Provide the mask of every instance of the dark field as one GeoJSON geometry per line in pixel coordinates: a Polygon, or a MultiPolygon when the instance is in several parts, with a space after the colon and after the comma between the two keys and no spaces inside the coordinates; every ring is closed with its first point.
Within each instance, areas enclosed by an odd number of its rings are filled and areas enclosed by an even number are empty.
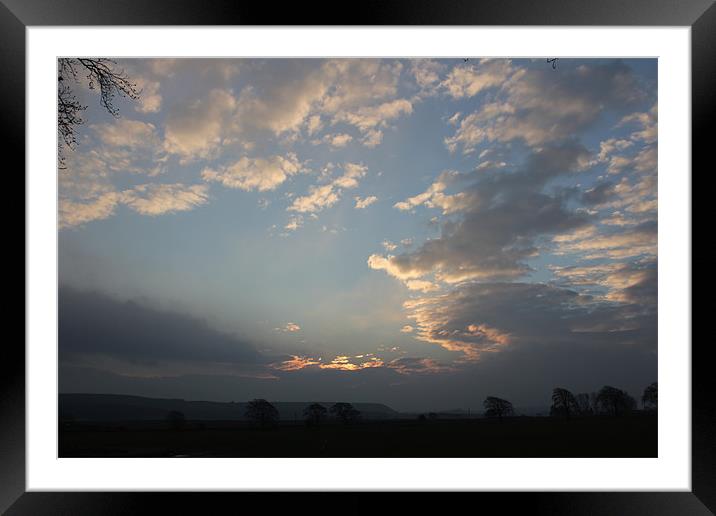
{"type": "Polygon", "coordinates": [[[597,417],[565,419],[530,417],[509,418],[502,421],[480,419],[427,421],[405,420],[363,422],[348,426],[333,423],[314,428],[299,424],[285,424],[276,428],[263,430],[249,428],[244,422],[187,422],[187,428],[179,430],[168,429],[161,423],[129,423],[109,426],[73,424],[59,429],[59,457],[161,457],[180,456],[203,457],[657,457],[657,415],[639,414],[621,418],[597,417]]]}

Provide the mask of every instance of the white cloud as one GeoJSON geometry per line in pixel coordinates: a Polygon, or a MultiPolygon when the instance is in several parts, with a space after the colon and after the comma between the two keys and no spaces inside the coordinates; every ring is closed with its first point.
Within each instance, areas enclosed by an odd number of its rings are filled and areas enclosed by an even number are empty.
{"type": "Polygon", "coordinates": [[[170,77],[174,75],[177,67],[183,61],[179,59],[169,58],[158,58],[154,59],[148,60],[148,66],[152,73],[161,77],[170,77]]]}
{"type": "Polygon", "coordinates": [[[444,214],[449,214],[461,211],[470,207],[475,201],[475,196],[464,192],[459,192],[453,195],[449,195],[444,193],[450,184],[461,178],[461,174],[453,171],[444,171],[437,179],[425,192],[394,204],[394,208],[403,211],[409,211],[423,204],[430,208],[438,208],[442,210],[444,214]]]}
{"type": "Polygon", "coordinates": [[[294,211],[302,213],[311,213],[320,211],[331,206],[340,200],[340,194],[334,189],[333,184],[328,184],[321,186],[311,186],[309,189],[309,194],[305,196],[297,197],[288,208],[289,211],[294,211]]]}
{"type": "Polygon", "coordinates": [[[230,90],[214,89],[208,93],[205,98],[174,107],[167,115],[165,129],[165,147],[167,151],[178,155],[185,159],[206,158],[217,151],[223,140],[230,135],[229,126],[237,107],[237,101],[230,90]]]}
{"type": "Polygon", "coordinates": [[[163,98],[160,92],[160,82],[156,81],[153,81],[141,76],[136,76],[135,81],[137,87],[140,91],[140,96],[135,106],[135,110],[142,113],[155,113],[160,111],[163,98]]]}
{"type": "Polygon", "coordinates": [[[658,235],[656,221],[647,221],[627,229],[598,231],[595,227],[589,232],[580,234],[574,238],[570,235],[556,236],[553,240],[558,246],[555,252],[561,254],[578,254],[587,259],[610,258],[620,259],[640,256],[655,257],[657,253],[658,235]]]}
{"type": "Polygon", "coordinates": [[[306,127],[308,135],[310,136],[318,132],[322,129],[323,125],[323,121],[321,119],[320,115],[314,115],[307,118],[306,123],[306,127]]]}
{"type": "Polygon", "coordinates": [[[200,174],[205,181],[221,183],[224,187],[239,189],[247,191],[266,191],[273,190],[285,182],[287,178],[300,172],[301,164],[294,153],[284,156],[272,156],[268,158],[253,158],[243,157],[231,165],[220,167],[216,170],[206,167],[200,174]]]}
{"type": "Polygon", "coordinates": [[[236,122],[242,130],[266,131],[276,136],[289,132],[297,132],[312,114],[317,104],[326,94],[331,83],[330,78],[320,73],[309,73],[304,75],[288,77],[260,89],[246,88],[241,92],[237,111],[236,122]]]}
{"type": "Polygon", "coordinates": [[[451,125],[457,125],[461,116],[462,116],[462,112],[456,112],[448,119],[448,123],[451,125]]]}
{"type": "Polygon", "coordinates": [[[488,160],[488,161],[481,162],[476,168],[476,170],[493,169],[503,168],[507,166],[507,163],[503,161],[497,162],[488,160]]]}
{"type": "Polygon", "coordinates": [[[336,148],[341,148],[346,146],[353,138],[350,134],[340,133],[338,134],[328,134],[324,136],[321,140],[317,140],[313,143],[317,144],[324,143],[336,148]]]}
{"type": "Polygon", "coordinates": [[[356,201],[355,208],[358,209],[364,209],[376,202],[379,199],[375,196],[368,196],[364,198],[357,196],[353,199],[356,201]]]}
{"type": "MultiPolygon", "coordinates": [[[[326,60],[318,68],[307,66],[303,72],[286,74],[278,80],[267,81],[261,88],[246,88],[241,92],[234,121],[235,131],[242,132],[268,131],[276,137],[288,133],[290,138],[295,138],[303,126],[310,137],[322,130],[327,120],[331,123],[346,122],[356,126],[367,127],[361,131],[366,132],[370,126],[399,115],[392,112],[389,103],[379,103],[395,95],[402,65],[398,62],[390,63],[370,59],[344,60],[326,60]]],[[[343,147],[348,141],[348,135],[338,135],[338,139],[327,137],[324,142],[343,147]]]]}
{"type": "Polygon", "coordinates": [[[411,114],[413,109],[411,102],[405,99],[397,99],[375,106],[365,106],[353,111],[343,111],[338,113],[335,117],[335,121],[348,123],[358,128],[361,132],[366,133],[370,130],[380,126],[384,126],[390,120],[398,117],[404,114],[411,114]]]}
{"type": "Polygon", "coordinates": [[[148,184],[138,185],[121,193],[121,201],[130,208],[140,214],[153,216],[181,211],[189,211],[208,202],[208,185],[188,185],[177,183],[175,184],[148,184]]]}
{"type": "MultiPolygon", "coordinates": [[[[108,161],[104,153],[94,149],[85,152],[83,148],[82,152],[76,151],[68,153],[66,160],[66,169],[58,171],[58,183],[60,198],[87,200],[114,190],[110,180],[113,170],[112,165],[117,163],[112,161],[108,161]]],[[[129,161],[121,160],[121,165],[129,165],[129,161]]]]}
{"type": "Polygon", "coordinates": [[[496,88],[493,99],[462,119],[454,135],[446,138],[444,142],[451,152],[461,147],[465,154],[472,153],[482,142],[498,142],[503,143],[520,140],[533,147],[569,138],[595,121],[599,115],[607,110],[624,108],[643,98],[644,94],[630,68],[622,63],[581,65],[573,70],[561,70],[557,73],[550,69],[531,69],[521,68],[502,81],[489,74],[481,80],[472,81],[473,72],[460,71],[461,80],[445,83],[454,96],[461,97],[488,86],[496,88]]]}
{"type": "Polygon", "coordinates": [[[109,178],[112,173],[122,173],[141,174],[149,176],[157,176],[166,172],[167,168],[168,155],[162,148],[156,128],[153,124],[135,120],[121,118],[110,123],[98,124],[89,126],[100,142],[88,150],[85,146],[70,153],[67,157],[66,163],[65,180],[70,176],[84,175],[86,179],[90,176],[109,178]],[[95,169],[90,172],[80,169],[91,167],[95,169]]]}
{"type": "Polygon", "coordinates": [[[60,229],[82,226],[88,222],[105,219],[114,214],[116,207],[123,204],[139,214],[153,216],[181,211],[187,211],[204,204],[208,201],[208,185],[185,185],[177,182],[176,184],[143,184],[121,191],[107,191],[91,198],[80,201],[75,201],[67,198],[59,199],[59,225],[60,229]]]}
{"type": "Polygon", "coordinates": [[[616,138],[608,138],[600,143],[600,151],[598,156],[600,161],[606,161],[617,151],[621,151],[630,147],[633,145],[633,141],[629,140],[622,139],[616,138]]]}
{"type": "Polygon", "coordinates": [[[390,275],[401,280],[407,280],[419,278],[427,273],[427,271],[416,268],[405,267],[396,264],[395,257],[390,255],[386,257],[372,253],[369,257],[367,261],[369,268],[377,270],[383,270],[390,275]]]}
{"type": "Polygon", "coordinates": [[[98,196],[92,200],[83,202],[77,202],[63,198],[59,202],[59,228],[64,229],[74,227],[78,227],[92,221],[105,219],[112,215],[116,207],[120,200],[120,195],[116,192],[108,192],[98,196]]]}
{"type": "Polygon", "coordinates": [[[446,89],[449,95],[457,99],[467,97],[471,97],[486,89],[502,85],[511,75],[514,71],[510,61],[506,59],[482,59],[475,65],[467,65],[457,66],[452,69],[445,80],[442,82],[441,86],[446,89]]]}
{"type": "Polygon", "coordinates": [[[657,120],[658,116],[658,105],[656,104],[647,112],[641,112],[633,113],[622,118],[616,127],[628,125],[636,124],[638,129],[630,135],[631,140],[642,141],[645,143],[652,143],[656,142],[658,134],[657,120]]]}
{"type": "MultiPolygon", "coordinates": [[[[184,161],[215,157],[221,147],[230,144],[246,145],[271,136],[290,142],[299,138],[303,129],[310,137],[318,134],[326,124],[347,123],[360,129],[364,146],[376,146],[383,138],[379,127],[387,127],[387,121],[412,111],[412,106],[409,100],[395,99],[402,63],[368,59],[339,60],[321,61],[319,66],[307,65],[299,68],[269,64],[264,70],[254,70],[255,81],[236,94],[226,87],[227,78],[236,73],[230,69],[221,74],[209,61],[198,68],[196,73],[215,86],[205,97],[173,106],[168,113],[165,130],[165,149],[180,156],[184,161]],[[205,79],[208,75],[224,77],[216,80],[205,79]]],[[[140,108],[148,111],[158,109],[162,101],[155,83],[147,82],[145,86],[149,94],[140,108]]],[[[173,74],[185,65],[181,62],[157,62],[155,73],[173,74]]],[[[324,137],[322,141],[336,147],[343,147],[354,138],[344,133],[324,137]]]]}
{"type": "Polygon", "coordinates": [[[291,206],[287,207],[289,211],[295,211],[301,213],[315,213],[333,205],[340,200],[342,193],[342,189],[351,189],[357,187],[359,179],[365,176],[367,169],[364,165],[350,163],[343,164],[343,174],[328,184],[320,186],[310,186],[308,195],[295,198],[291,206]]]}
{"type": "Polygon", "coordinates": [[[366,175],[368,168],[360,164],[350,163],[345,163],[343,166],[344,174],[336,179],[333,183],[335,187],[350,189],[358,186],[358,180],[366,175]]]}
{"type": "Polygon", "coordinates": [[[154,146],[158,144],[158,137],[156,133],[156,129],[153,124],[124,118],[121,118],[109,123],[90,126],[98,136],[101,142],[107,145],[115,147],[122,147],[137,148],[154,146]]]}
{"type": "Polygon", "coordinates": [[[394,251],[398,246],[392,242],[387,240],[384,240],[381,245],[382,245],[385,250],[389,252],[394,251]]]}
{"type": "Polygon", "coordinates": [[[283,228],[289,231],[294,231],[298,229],[303,226],[304,220],[302,216],[298,215],[299,216],[294,216],[290,217],[288,223],[283,228]]]}
{"type": "Polygon", "coordinates": [[[387,98],[394,97],[397,93],[399,80],[403,65],[397,61],[385,61],[378,59],[334,59],[326,62],[321,70],[322,74],[330,78],[331,82],[331,90],[321,102],[320,111],[331,113],[353,109],[360,106],[369,105],[387,98]]]}
{"type": "MultiPolygon", "coordinates": [[[[92,221],[105,219],[114,214],[116,207],[133,199],[132,195],[118,190],[113,183],[113,178],[118,174],[142,174],[150,177],[159,175],[166,170],[167,157],[151,145],[158,145],[154,125],[120,118],[114,123],[91,126],[102,144],[89,149],[83,147],[67,155],[67,168],[60,171],[58,178],[59,192],[60,228],[78,227],[92,221]]],[[[145,185],[137,188],[149,188],[145,185]]]]}
{"type": "Polygon", "coordinates": [[[383,131],[375,129],[369,129],[365,134],[362,140],[363,145],[369,148],[374,148],[382,143],[383,135],[383,131]]]}
{"type": "Polygon", "coordinates": [[[427,94],[434,93],[439,83],[441,74],[445,67],[445,66],[436,61],[428,59],[413,59],[411,62],[411,68],[410,70],[417,84],[420,88],[422,93],[427,94]]]}

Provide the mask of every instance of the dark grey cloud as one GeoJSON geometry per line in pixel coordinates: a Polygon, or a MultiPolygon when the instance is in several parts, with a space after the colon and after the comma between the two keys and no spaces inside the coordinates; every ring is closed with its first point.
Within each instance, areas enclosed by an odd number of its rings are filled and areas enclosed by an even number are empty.
{"type": "Polygon", "coordinates": [[[589,260],[605,258],[620,260],[637,257],[642,257],[652,259],[656,259],[658,238],[658,220],[653,219],[642,222],[633,221],[633,224],[624,227],[616,225],[603,227],[590,226],[584,234],[562,239],[557,244],[556,251],[561,254],[571,254],[580,255],[584,258],[589,260]]]}
{"type": "Polygon", "coordinates": [[[466,116],[461,122],[454,135],[445,139],[446,144],[452,151],[461,146],[465,153],[473,152],[480,143],[521,141],[531,146],[537,146],[571,137],[586,130],[595,123],[603,113],[608,112],[625,114],[630,107],[641,101],[647,100],[647,94],[631,69],[620,61],[603,64],[586,64],[572,66],[567,59],[558,71],[542,68],[520,69],[505,80],[491,103],[483,104],[479,110],[466,116]]]}
{"type": "Polygon", "coordinates": [[[258,367],[266,360],[250,343],[235,336],[214,330],[201,320],[184,314],[162,311],[134,301],[120,301],[101,293],[77,290],[66,286],[60,286],[58,300],[58,323],[59,355],[61,362],[93,362],[105,360],[137,366],[155,367],[159,371],[169,364],[187,363],[195,366],[203,364],[223,364],[230,367],[258,367]]]}
{"type": "Polygon", "coordinates": [[[569,60],[562,61],[562,67],[558,73],[542,67],[525,71],[523,76],[509,83],[506,87],[512,99],[526,112],[533,111],[546,116],[545,130],[553,120],[548,116],[550,111],[556,116],[560,116],[559,124],[563,131],[583,129],[587,124],[593,122],[599,114],[607,110],[616,110],[628,108],[637,102],[647,100],[647,93],[630,67],[621,61],[597,64],[581,64],[577,66],[569,66],[569,60]]]}
{"type": "Polygon", "coordinates": [[[592,265],[578,265],[555,268],[557,279],[554,283],[559,286],[568,288],[573,287],[588,291],[599,292],[611,301],[633,305],[631,309],[637,309],[645,313],[655,313],[657,309],[658,287],[658,260],[649,258],[628,262],[615,262],[592,265]]]}
{"type": "Polygon", "coordinates": [[[455,371],[453,367],[447,364],[444,364],[434,359],[423,357],[406,357],[408,356],[395,359],[389,362],[386,367],[391,368],[402,374],[442,373],[455,371]]]}
{"type": "Polygon", "coordinates": [[[115,393],[194,400],[243,401],[258,397],[276,401],[308,401],[332,399],[350,402],[380,402],[400,411],[423,411],[459,408],[481,411],[484,397],[495,395],[509,399],[517,406],[545,410],[549,408],[552,388],[559,386],[578,392],[592,392],[604,385],[615,385],[638,397],[646,386],[657,379],[657,354],[638,347],[611,345],[589,346],[559,342],[548,346],[517,346],[500,353],[486,354],[483,360],[446,374],[402,374],[391,368],[370,368],[357,371],[313,370],[306,369],[292,372],[277,372],[278,379],[268,379],[221,375],[184,375],[172,377],[130,377],[92,368],[62,365],[60,371],[60,392],[115,393]]]}
{"type": "Polygon", "coordinates": [[[494,171],[490,173],[477,174],[478,179],[466,189],[464,199],[468,200],[458,219],[445,221],[439,238],[428,240],[413,252],[401,254],[390,259],[395,275],[421,275],[436,272],[448,281],[470,278],[504,278],[517,277],[529,271],[526,260],[535,254],[537,239],[542,236],[569,231],[589,222],[588,215],[567,207],[568,197],[559,191],[548,192],[546,186],[550,180],[575,171],[591,155],[582,145],[575,142],[567,142],[535,151],[528,157],[524,166],[513,172],[494,171]]]}
{"type": "Polygon", "coordinates": [[[635,395],[656,377],[656,314],[645,314],[625,303],[584,303],[589,298],[571,290],[548,285],[519,283],[468,284],[454,290],[440,305],[449,318],[433,329],[455,335],[473,324],[491,325],[510,335],[512,340],[497,353],[483,353],[477,363],[451,364],[427,358],[406,356],[387,362],[385,366],[354,371],[307,368],[295,371],[273,371],[267,376],[263,357],[242,340],[212,330],[201,321],[175,313],[167,313],[132,302],[117,301],[101,294],[82,292],[62,287],[60,297],[60,392],[116,393],[197,400],[240,401],[260,397],[276,401],[308,401],[328,398],[353,402],[381,402],[401,411],[443,410],[458,407],[478,410],[487,395],[500,395],[527,409],[546,409],[552,387],[564,386],[578,392],[596,390],[604,384],[620,386],[635,395]],[[168,369],[178,361],[208,366],[203,373],[173,372],[168,369]],[[156,374],[136,374],[137,363],[152,363],[156,374]],[[127,364],[127,368],[107,367],[102,358],[108,356],[127,364]],[[640,322],[638,327],[618,328],[625,320],[640,322]],[[215,365],[228,360],[235,368],[228,371],[215,365]]]}
{"type": "Polygon", "coordinates": [[[614,184],[611,182],[605,181],[586,191],[581,194],[581,202],[586,205],[598,205],[603,204],[609,200],[615,195],[614,184]]]}
{"type": "MultiPolygon", "coordinates": [[[[559,343],[575,347],[624,347],[635,346],[647,350],[656,350],[656,313],[645,309],[644,303],[634,304],[597,298],[568,289],[542,283],[480,283],[461,285],[444,296],[436,297],[426,304],[418,304],[413,310],[422,337],[436,343],[460,342],[473,347],[478,351],[499,346],[500,352],[515,346],[526,346],[534,348],[548,348],[559,343]],[[494,330],[491,335],[484,327],[494,330]],[[508,336],[504,340],[498,336],[508,336]]],[[[637,294],[644,291],[650,294],[655,287],[647,278],[631,295],[636,299],[637,294]]]]}
{"type": "Polygon", "coordinates": [[[637,304],[647,310],[656,312],[658,299],[658,272],[657,261],[640,264],[630,264],[628,270],[634,273],[642,273],[638,280],[626,287],[621,291],[623,300],[627,302],[637,304]]]}

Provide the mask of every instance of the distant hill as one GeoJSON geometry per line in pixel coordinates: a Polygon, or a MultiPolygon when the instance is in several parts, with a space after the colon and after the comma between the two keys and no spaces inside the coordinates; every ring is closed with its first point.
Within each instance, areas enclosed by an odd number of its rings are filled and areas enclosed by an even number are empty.
{"type": "MultiPolygon", "coordinates": [[[[450,417],[482,417],[484,410],[483,406],[469,411],[459,408],[438,411],[436,412],[439,416],[450,417]]],[[[549,415],[549,406],[514,406],[515,415],[533,416],[544,415],[549,415]]]]}
{"type": "MultiPolygon", "coordinates": [[[[182,399],[149,398],[137,396],[106,394],[90,394],[60,393],[59,398],[59,414],[61,420],[105,422],[118,421],[139,421],[164,420],[170,411],[180,411],[189,420],[245,420],[246,402],[187,401],[182,399]]],[[[352,403],[354,407],[361,412],[362,418],[367,420],[400,418],[400,414],[386,405],[375,403],[352,403]]],[[[303,402],[271,402],[278,411],[280,420],[292,420],[303,419],[303,410],[313,401],[303,402]]],[[[319,402],[328,409],[336,402],[319,402]]]]}

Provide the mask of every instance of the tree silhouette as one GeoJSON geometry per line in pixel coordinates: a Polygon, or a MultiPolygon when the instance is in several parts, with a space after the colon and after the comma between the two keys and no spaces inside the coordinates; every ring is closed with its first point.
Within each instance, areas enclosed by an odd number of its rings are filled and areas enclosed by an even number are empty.
{"type": "Polygon", "coordinates": [[[614,416],[622,415],[631,411],[636,407],[636,401],[629,394],[622,390],[609,386],[604,386],[597,394],[596,400],[599,412],[614,416]]]}
{"type": "Polygon", "coordinates": [[[247,403],[245,415],[252,423],[262,428],[272,427],[276,425],[278,420],[279,415],[277,409],[269,402],[263,399],[255,399],[247,403]]]}
{"type": "Polygon", "coordinates": [[[568,419],[573,415],[579,412],[577,401],[574,395],[569,390],[562,388],[554,388],[552,396],[552,400],[553,404],[550,409],[550,416],[563,416],[568,419]]]}
{"type": "Polygon", "coordinates": [[[583,416],[593,414],[593,409],[590,394],[588,393],[580,393],[575,396],[575,400],[577,405],[578,413],[583,416]]]}
{"type": "Polygon", "coordinates": [[[172,410],[167,414],[166,419],[172,429],[176,430],[180,430],[184,428],[185,424],[185,417],[183,413],[179,411],[172,410]]]}
{"type": "Polygon", "coordinates": [[[651,410],[656,410],[658,406],[658,385],[656,381],[648,386],[645,389],[641,399],[644,409],[651,410]]]}
{"type": "Polygon", "coordinates": [[[511,402],[497,397],[488,396],[483,403],[485,410],[484,417],[492,418],[496,417],[501,421],[503,417],[506,417],[514,415],[514,410],[511,402]]]}
{"type": "Polygon", "coordinates": [[[339,402],[335,404],[330,408],[330,412],[336,416],[339,420],[345,424],[352,423],[356,421],[360,418],[360,412],[353,407],[350,403],[339,402]]]}
{"type": "Polygon", "coordinates": [[[65,168],[65,157],[63,151],[63,146],[73,151],[77,144],[76,128],[83,123],[82,112],[88,107],[79,102],[73,90],[73,84],[79,84],[81,76],[87,80],[88,87],[93,90],[99,87],[100,93],[100,104],[115,118],[119,117],[119,110],[114,104],[114,100],[117,95],[135,100],[139,98],[141,92],[125,73],[123,69],[117,69],[115,61],[105,58],[59,58],[58,63],[58,133],[60,137],[58,148],[58,160],[59,168],[65,168]]]}
{"type": "Polygon", "coordinates": [[[318,403],[313,403],[304,409],[303,414],[307,424],[310,426],[318,426],[326,419],[327,415],[327,409],[318,403]]]}

